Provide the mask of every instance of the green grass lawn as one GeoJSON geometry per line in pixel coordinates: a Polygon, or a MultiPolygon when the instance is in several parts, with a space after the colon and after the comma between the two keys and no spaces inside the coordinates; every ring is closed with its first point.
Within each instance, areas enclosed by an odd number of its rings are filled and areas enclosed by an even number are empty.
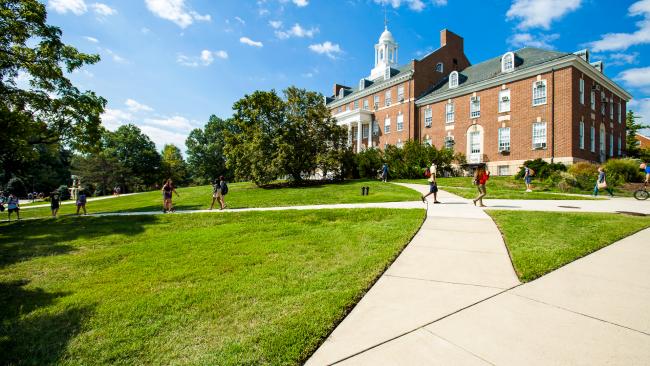
{"type": "Polygon", "coordinates": [[[298,365],[309,356],[410,240],[423,221],[424,210],[355,209],[232,213],[228,215],[204,214],[74,218],[0,224],[0,364],[34,364],[91,365],[108,364],[298,365]]]}
{"type": "Polygon", "coordinates": [[[650,217],[641,217],[607,213],[573,213],[487,210],[501,231],[510,254],[516,273],[522,281],[527,282],[535,279],[560,267],[650,226],[650,217]]]}
{"type": "MultiPolygon", "coordinates": [[[[390,202],[403,201],[419,201],[419,194],[415,191],[407,188],[375,181],[347,181],[343,183],[307,187],[289,188],[260,188],[251,183],[235,183],[229,184],[229,192],[225,199],[229,208],[266,207],[347,203],[390,202]],[[361,196],[361,186],[370,186],[369,196],[361,196]]],[[[134,195],[87,202],[88,213],[117,212],[134,212],[157,211],[162,210],[162,194],[159,190],[134,195]]],[[[180,197],[174,196],[174,205],[177,210],[187,210],[208,209],[211,202],[212,192],[211,186],[202,186],[177,189],[180,197]]],[[[49,207],[21,209],[21,218],[44,217],[51,215],[49,207]]],[[[72,205],[62,205],[60,209],[60,215],[72,214],[76,212],[76,206],[72,205]]]]}
{"type": "MultiPolygon", "coordinates": [[[[556,187],[547,185],[533,180],[533,192],[525,192],[525,185],[523,180],[517,180],[512,177],[498,176],[493,176],[488,180],[487,187],[487,194],[486,199],[517,199],[540,200],[584,200],[595,199],[588,196],[571,194],[567,194],[561,191],[556,187]]],[[[440,188],[446,191],[460,196],[465,198],[472,199],[478,195],[477,188],[472,183],[473,177],[454,177],[446,178],[442,177],[437,180],[440,188]]],[[[396,180],[396,182],[423,184],[428,184],[428,180],[424,179],[406,179],[396,180]]],[[[575,192],[581,194],[585,194],[589,192],[575,192]]]]}

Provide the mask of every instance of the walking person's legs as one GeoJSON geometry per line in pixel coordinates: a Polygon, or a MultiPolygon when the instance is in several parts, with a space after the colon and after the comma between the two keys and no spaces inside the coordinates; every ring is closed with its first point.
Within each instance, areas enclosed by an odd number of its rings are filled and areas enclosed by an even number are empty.
{"type": "Polygon", "coordinates": [[[478,187],[479,194],[473,201],[474,205],[476,205],[476,202],[479,202],[479,206],[481,207],[485,207],[482,200],[483,198],[486,194],[486,188],[484,184],[479,184],[478,187]]]}
{"type": "Polygon", "coordinates": [[[614,196],[613,191],[613,189],[609,187],[607,187],[606,190],[610,196],[611,197],[613,197],[614,196]]]}
{"type": "Polygon", "coordinates": [[[593,196],[598,196],[599,190],[598,188],[598,184],[596,184],[593,191],[593,196]]]}

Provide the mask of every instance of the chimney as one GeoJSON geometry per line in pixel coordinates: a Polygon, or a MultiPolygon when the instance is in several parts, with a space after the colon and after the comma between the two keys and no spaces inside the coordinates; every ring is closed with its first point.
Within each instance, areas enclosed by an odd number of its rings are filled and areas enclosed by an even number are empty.
{"type": "Polygon", "coordinates": [[[463,40],[463,38],[450,31],[446,29],[442,29],[440,33],[440,47],[443,47],[447,45],[459,47],[461,51],[464,49],[463,40]]]}

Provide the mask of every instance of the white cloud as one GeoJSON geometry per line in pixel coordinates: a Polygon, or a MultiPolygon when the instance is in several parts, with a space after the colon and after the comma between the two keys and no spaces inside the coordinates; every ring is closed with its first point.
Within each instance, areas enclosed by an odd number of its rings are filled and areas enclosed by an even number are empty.
{"type": "Polygon", "coordinates": [[[210,15],[202,15],[194,11],[188,10],[185,4],[185,0],[145,0],[147,7],[152,13],[161,18],[172,21],[180,27],[185,28],[190,25],[195,21],[210,21],[211,19],[210,15]]]}
{"type": "Polygon", "coordinates": [[[637,88],[645,91],[650,93],[650,67],[644,67],[640,68],[634,68],[626,70],[618,74],[615,79],[624,82],[628,86],[633,88],[637,88]]]}
{"type": "Polygon", "coordinates": [[[101,3],[95,3],[91,5],[91,6],[96,14],[100,15],[101,16],[108,16],[117,14],[117,10],[114,9],[105,4],[101,3]]]}
{"type": "Polygon", "coordinates": [[[118,109],[114,109],[106,108],[104,112],[101,116],[102,124],[108,129],[113,131],[122,125],[129,123],[133,120],[133,116],[131,113],[118,109]]]}
{"type": "Polygon", "coordinates": [[[84,0],[49,0],[48,6],[56,12],[61,14],[65,14],[68,12],[78,15],[84,14],[87,10],[87,6],[84,0]]]}
{"type": "Polygon", "coordinates": [[[519,19],[518,28],[523,29],[538,28],[549,29],[551,23],[555,20],[559,19],[565,15],[579,8],[582,0],[513,0],[512,5],[506,13],[508,20],[519,19]]]}
{"type": "Polygon", "coordinates": [[[126,99],[125,104],[129,110],[130,111],[135,113],[143,111],[148,112],[154,111],[152,110],[154,109],[147,105],[143,104],[140,103],[132,99],[126,99]]]}
{"type": "Polygon", "coordinates": [[[124,58],[113,51],[107,48],[102,49],[101,47],[100,50],[102,50],[112,57],[110,58],[112,58],[114,62],[125,64],[129,62],[124,58]]]}
{"type": "Polygon", "coordinates": [[[93,37],[88,36],[84,36],[83,38],[90,42],[95,43],[99,43],[99,40],[93,37]]]}
{"type": "Polygon", "coordinates": [[[308,0],[292,0],[292,1],[296,6],[300,7],[304,7],[308,5],[308,0]]]}
{"type": "Polygon", "coordinates": [[[235,16],[234,19],[243,25],[247,24],[246,23],[243,19],[238,16],[235,16]]]}
{"type": "Polygon", "coordinates": [[[650,0],[642,0],[631,5],[628,10],[628,16],[643,16],[643,20],[636,23],[638,29],[632,33],[609,33],[602,35],[600,40],[588,43],[587,46],[591,48],[596,52],[603,51],[609,51],[624,50],[632,46],[650,43],[650,0]]]}
{"type": "Polygon", "coordinates": [[[329,41],[319,44],[313,44],[309,46],[309,49],[315,53],[327,55],[330,59],[336,59],[338,55],[343,52],[338,44],[334,44],[329,41]]]}
{"type": "Polygon", "coordinates": [[[214,54],[217,57],[223,59],[228,59],[229,57],[229,56],[227,52],[223,50],[217,50],[219,51],[215,51],[214,54]]]}
{"type": "Polygon", "coordinates": [[[139,127],[143,133],[147,135],[156,145],[159,150],[162,150],[163,146],[167,144],[173,144],[180,148],[182,151],[186,150],[185,144],[189,131],[186,133],[173,132],[166,129],[152,126],[148,125],[141,125],[139,127]]]}
{"type": "Polygon", "coordinates": [[[214,57],[212,52],[208,50],[204,50],[201,52],[200,59],[204,66],[205,65],[209,65],[214,61],[214,57]]]}
{"type": "Polygon", "coordinates": [[[516,48],[529,47],[533,47],[547,49],[554,49],[554,47],[551,43],[559,38],[559,34],[543,34],[533,35],[529,33],[517,33],[508,39],[509,44],[516,48]]]}
{"type": "MultiPolygon", "coordinates": [[[[426,1],[420,0],[374,0],[375,4],[386,5],[391,6],[396,9],[403,5],[408,6],[412,10],[419,12],[425,9],[427,5],[426,1]]],[[[429,2],[435,6],[447,6],[447,0],[433,0],[429,2]]]]}
{"type": "Polygon", "coordinates": [[[190,132],[189,131],[194,128],[194,127],[190,121],[186,118],[181,116],[175,116],[167,118],[145,118],[143,122],[145,124],[163,128],[167,130],[171,129],[173,130],[190,132]]]}
{"type": "Polygon", "coordinates": [[[177,63],[178,63],[184,66],[193,67],[197,67],[201,65],[208,66],[213,63],[215,57],[222,59],[228,59],[228,53],[223,50],[214,51],[206,50],[202,50],[198,57],[191,57],[181,54],[177,55],[177,63]]]}
{"type": "Polygon", "coordinates": [[[275,20],[277,21],[269,21],[269,24],[272,28],[277,29],[281,28],[283,23],[281,22],[283,21],[279,21],[275,20]]]}
{"type": "Polygon", "coordinates": [[[312,38],[315,34],[319,32],[319,28],[313,28],[307,29],[303,28],[300,24],[296,23],[295,25],[288,30],[276,30],[275,33],[277,38],[282,39],[287,39],[293,37],[303,38],[305,37],[312,38]]]}
{"type": "Polygon", "coordinates": [[[256,47],[263,47],[263,43],[259,41],[254,41],[251,39],[247,37],[241,37],[240,40],[241,43],[251,46],[256,47]]]}
{"type": "MultiPolygon", "coordinates": [[[[646,125],[650,124],[650,98],[641,98],[639,99],[632,99],[628,105],[628,109],[634,112],[635,116],[643,117],[636,121],[646,125]]],[[[646,136],[650,136],[650,128],[642,131],[646,136]]]]}
{"type": "Polygon", "coordinates": [[[621,53],[615,53],[608,55],[607,60],[608,65],[617,66],[633,64],[638,64],[639,52],[634,52],[629,54],[621,53]]]}

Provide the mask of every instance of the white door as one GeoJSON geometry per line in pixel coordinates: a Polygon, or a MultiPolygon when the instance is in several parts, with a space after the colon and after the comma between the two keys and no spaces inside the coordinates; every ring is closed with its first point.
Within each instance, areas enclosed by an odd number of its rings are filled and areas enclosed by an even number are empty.
{"type": "Polygon", "coordinates": [[[481,140],[480,131],[472,131],[469,136],[470,146],[470,152],[469,163],[480,163],[482,159],[481,158],[481,140]]]}

